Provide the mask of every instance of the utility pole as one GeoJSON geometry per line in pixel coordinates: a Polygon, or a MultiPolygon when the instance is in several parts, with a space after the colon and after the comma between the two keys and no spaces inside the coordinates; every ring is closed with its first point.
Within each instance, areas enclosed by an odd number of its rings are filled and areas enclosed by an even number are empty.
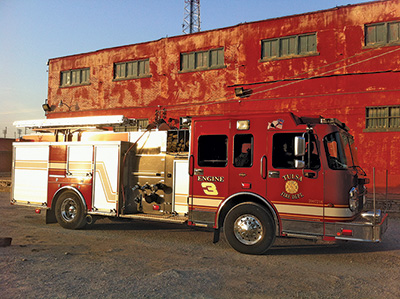
{"type": "Polygon", "coordinates": [[[185,0],[184,14],[184,18],[182,28],[183,33],[187,34],[190,33],[199,32],[201,31],[200,26],[200,0],[185,0]]]}

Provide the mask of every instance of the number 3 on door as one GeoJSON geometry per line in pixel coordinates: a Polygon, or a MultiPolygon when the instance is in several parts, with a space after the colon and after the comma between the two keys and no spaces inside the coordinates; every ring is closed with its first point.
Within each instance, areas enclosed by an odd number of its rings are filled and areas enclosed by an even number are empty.
{"type": "Polygon", "coordinates": [[[208,195],[214,195],[214,196],[218,195],[218,191],[215,184],[214,183],[210,183],[204,182],[202,184],[201,182],[201,187],[202,187],[205,194],[208,195]]]}

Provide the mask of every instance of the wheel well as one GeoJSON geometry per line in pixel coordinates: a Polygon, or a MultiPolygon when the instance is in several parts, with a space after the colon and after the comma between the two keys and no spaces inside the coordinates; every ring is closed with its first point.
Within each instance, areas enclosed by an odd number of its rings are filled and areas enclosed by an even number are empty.
{"type": "Polygon", "coordinates": [[[56,203],[59,197],[65,192],[70,191],[76,193],[76,194],[80,199],[85,211],[87,210],[87,206],[85,200],[83,196],[76,188],[70,186],[66,186],[57,190],[52,199],[51,210],[54,211],[55,209],[56,203]]]}
{"type": "Polygon", "coordinates": [[[76,193],[83,203],[85,210],[87,207],[85,201],[83,200],[83,196],[81,195],[79,191],[72,187],[67,186],[69,187],[64,187],[57,190],[55,194],[53,196],[50,209],[46,209],[46,224],[55,223],[57,222],[56,217],[56,213],[55,209],[58,199],[64,192],[71,191],[76,193]]]}
{"type": "Polygon", "coordinates": [[[226,216],[231,209],[235,206],[241,203],[246,202],[251,202],[256,203],[264,207],[268,211],[269,211],[271,215],[274,220],[276,228],[276,234],[279,235],[279,220],[277,215],[271,204],[261,197],[253,194],[238,194],[228,199],[219,212],[217,217],[217,224],[218,228],[223,227],[223,223],[226,216]]]}

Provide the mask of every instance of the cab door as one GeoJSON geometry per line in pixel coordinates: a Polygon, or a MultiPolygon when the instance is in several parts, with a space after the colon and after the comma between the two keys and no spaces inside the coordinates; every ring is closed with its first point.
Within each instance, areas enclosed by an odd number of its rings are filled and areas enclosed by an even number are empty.
{"type": "Polygon", "coordinates": [[[218,207],[221,203],[228,195],[228,154],[231,150],[229,144],[229,130],[230,132],[229,120],[195,120],[192,124],[192,144],[189,165],[190,184],[189,197],[189,224],[198,225],[213,226],[215,221],[216,214],[218,207]]]}
{"type": "Polygon", "coordinates": [[[287,132],[283,133],[275,133],[270,140],[270,150],[273,158],[268,160],[268,181],[267,196],[271,199],[278,211],[282,222],[282,232],[286,233],[312,235],[323,235],[324,229],[323,223],[324,219],[324,174],[322,170],[319,156],[320,150],[320,143],[316,135],[306,134],[303,132],[287,132]],[[296,136],[305,138],[307,151],[304,156],[295,156],[294,148],[296,136]],[[297,168],[302,166],[300,160],[304,163],[303,168],[297,168]]]}
{"type": "Polygon", "coordinates": [[[267,180],[267,164],[268,156],[267,145],[268,137],[262,128],[265,126],[265,118],[253,118],[249,118],[232,120],[231,125],[231,138],[230,142],[232,146],[232,160],[229,164],[230,169],[229,172],[230,177],[229,184],[229,195],[241,193],[246,193],[250,195],[257,195],[265,197],[266,184],[267,180]]]}

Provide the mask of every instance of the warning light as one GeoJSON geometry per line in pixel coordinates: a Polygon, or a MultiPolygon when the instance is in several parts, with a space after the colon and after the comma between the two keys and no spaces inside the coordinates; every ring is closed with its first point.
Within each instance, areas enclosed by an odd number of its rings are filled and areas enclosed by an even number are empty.
{"type": "Polygon", "coordinates": [[[153,210],[159,211],[160,210],[160,206],[158,205],[153,205],[153,210]]]}
{"type": "Polygon", "coordinates": [[[35,213],[40,214],[41,213],[41,209],[35,209],[35,213]]]}
{"type": "Polygon", "coordinates": [[[237,123],[237,130],[249,130],[250,128],[250,120],[238,120],[237,123]]]}

